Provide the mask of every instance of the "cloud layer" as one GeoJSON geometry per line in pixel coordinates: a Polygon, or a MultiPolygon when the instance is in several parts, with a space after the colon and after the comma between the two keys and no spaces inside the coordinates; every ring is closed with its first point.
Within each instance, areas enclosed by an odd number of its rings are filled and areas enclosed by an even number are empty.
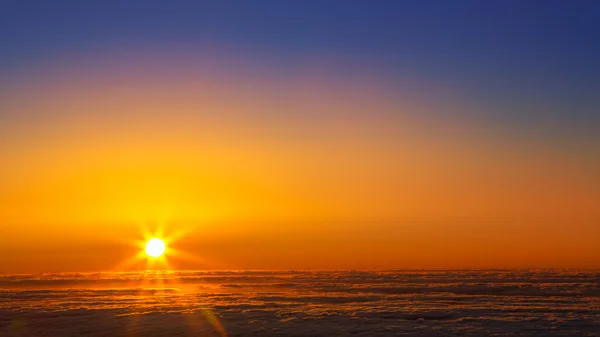
{"type": "Polygon", "coordinates": [[[341,271],[301,272],[208,272],[56,274],[4,276],[0,278],[0,331],[2,336],[116,336],[207,336],[211,335],[248,336],[320,336],[343,335],[363,336],[432,335],[569,335],[573,334],[590,335],[600,334],[600,273],[591,271],[397,271],[375,272],[341,271]]]}

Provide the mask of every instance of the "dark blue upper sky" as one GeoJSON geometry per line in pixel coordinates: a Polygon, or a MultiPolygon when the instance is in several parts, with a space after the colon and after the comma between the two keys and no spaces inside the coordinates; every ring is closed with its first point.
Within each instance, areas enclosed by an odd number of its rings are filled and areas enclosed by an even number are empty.
{"type": "Polygon", "coordinates": [[[596,120],[599,113],[600,63],[600,1],[325,1],[113,1],[58,1],[4,0],[0,6],[0,74],[26,66],[29,62],[60,53],[112,45],[159,44],[170,43],[192,45],[216,44],[259,53],[273,59],[291,60],[324,53],[338,56],[384,73],[393,78],[405,73],[420,74],[463,88],[473,94],[473,99],[500,105],[510,102],[523,103],[523,107],[540,104],[553,106],[547,117],[559,120],[596,120]]]}

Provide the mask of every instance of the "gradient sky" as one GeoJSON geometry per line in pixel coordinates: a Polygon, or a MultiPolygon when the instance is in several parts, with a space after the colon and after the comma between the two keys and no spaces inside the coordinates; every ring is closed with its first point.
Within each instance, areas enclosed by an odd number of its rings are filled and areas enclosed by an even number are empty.
{"type": "Polygon", "coordinates": [[[0,14],[0,272],[115,270],[136,250],[126,244],[143,236],[141,228],[165,227],[165,233],[183,233],[173,245],[190,256],[170,264],[178,268],[260,269],[267,268],[420,268],[551,267],[600,268],[600,92],[600,5],[594,1],[261,1],[257,3],[238,1],[3,1],[0,14]]]}

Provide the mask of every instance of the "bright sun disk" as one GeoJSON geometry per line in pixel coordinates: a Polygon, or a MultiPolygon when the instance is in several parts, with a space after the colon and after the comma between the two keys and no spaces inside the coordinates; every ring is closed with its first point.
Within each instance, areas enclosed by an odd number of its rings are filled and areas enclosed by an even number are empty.
{"type": "Polygon", "coordinates": [[[145,250],[146,254],[152,257],[156,258],[160,256],[164,253],[166,247],[164,241],[160,239],[156,238],[152,238],[146,243],[145,250]]]}

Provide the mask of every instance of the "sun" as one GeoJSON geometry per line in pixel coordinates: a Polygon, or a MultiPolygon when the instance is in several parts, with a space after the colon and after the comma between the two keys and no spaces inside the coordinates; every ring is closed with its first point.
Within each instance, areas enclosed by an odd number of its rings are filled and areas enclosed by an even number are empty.
{"type": "Polygon", "coordinates": [[[146,254],[151,257],[157,258],[164,254],[166,246],[164,241],[160,239],[156,238],[153,238],[146,242],[145,250],[146,254]]]}
{"type": "Polygon", "coordinates": [[[163,225],[156,225],[156,229],[152,231],[142,225],[140,236],[136,239],[127,242],[138,252],[125,260],[114,269],[119,270],[126,270],[130,268],[141,269],[143,268],[148,271],[157,270],[172,270],[173,268],[169,260],[173,258],[177,260],[197,260],[201,258],[177,249],[177,241],[191,231],[185,227],[178,230],[165,233],[163,225]],[[145,268],[142,266],[145,261],[145,268]]]}

